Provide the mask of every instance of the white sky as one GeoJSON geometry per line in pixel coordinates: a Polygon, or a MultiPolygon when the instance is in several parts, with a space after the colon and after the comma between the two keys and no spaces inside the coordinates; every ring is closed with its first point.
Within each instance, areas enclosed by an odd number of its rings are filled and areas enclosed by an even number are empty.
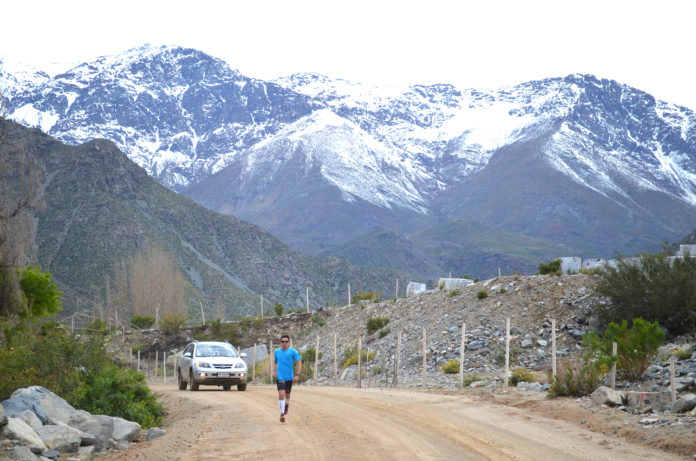
{"type": "Polygon", "coordinates": [[[422,83],[451,83],[465,87],[494,87],[573,73],[589,73],[627,83],[663,99],[696,109],[696,2],[691,0],[580,0],[455,1],[429,0],[418,2],[404,0],[302,1],[118,0],[55,1],[21,0],[3,3],[0,13],[0,56],[46,69],[54,62],[81,62],[102,55],[119,53],[144,43],[189,46],[222,59],[249,77],[269,79],[295,72],[312,71],[357,82],[383,84],[422,83]]]}

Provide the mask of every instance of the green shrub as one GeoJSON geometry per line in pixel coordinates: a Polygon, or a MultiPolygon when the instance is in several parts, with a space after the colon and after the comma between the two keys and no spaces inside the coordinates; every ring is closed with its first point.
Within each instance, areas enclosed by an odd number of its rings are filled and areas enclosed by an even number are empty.
{"type": "Polygon", "coordinates": [[[685,346],[683,347],[678,349],[673,352],[678,360],[686,360],[690,359],[693,352],[692,346],[685,346]]]}
{"type": "MultiPolygon", "coordinates": [[[[344,349],[344,359],[342,365],[343,368],[347,368],[358,363],[358,358],[357,347],[353,346],[344,349]]],[[[361,349],[361,363],[366,363],[374,359],[376,352],[369,352],[365,349],[361,349]]]]}
{"type": "Polygon", "coordinates": [[[503,287],[501,287],[499,291],[500,294],[503,294],[507,292],[507,290],[503,287]]]}
{"type": "MultiPolygon", "coordinates": [[[[522,352],[522,349],[516,343],[510,342],[509,353],[509,364],[513,366],[518,365],[520,356],[522,352]]],[[[495,363],[499,366],[504,366],[505,362],[505,349],[504,344],[500,346],[496,347],[494,356],[493,356],[495,363]]]]}
{"type": "Polygon", "coordinates": [[[0,341],[0,400],[4,400],[16,389],[33,385],[40,385],[62,397],[75,407],[95,413],[117,416],[134,421],[146,427],[160,424],[164,410],[145,385],[143,375],[128,368],[119,366],[111,361],[104,345],[108,336],[93,324],[83,330],[79,337],[72,336],[71,332],[54,322],[45,322],[34,335],[25,323],[4,325],[5,335],[0,341]]]}
{"type": "Polygon", "coordinates": [[[151,316],[146,316],[136,315],[131,318],[131,324],[134,328],[141,329],[149,329],[153,326],[155,322],[155,318],[151,316]]]}
{"type": "Polygon", "coordinates": [[[583,341],[589,350],[587,356],[595,358],[601,363],[608,367],[616,360],[617,368],[626,379],[633,380],[639,380],[650,364],[658,349],[664,340],[666,335],[657,322],[650,323],[640,318],[635,318],[631,328],[628,328],[628,322],[624,320],[620,326],[612,321],[602,335],[592,332],[584,336],[583,341]],[[612,356],[613,341],[617,343],[617,358],[612,356]]]}
{"type": "Polygon", "coordinates": [[[162,333],[167,334],[178,334],[185,325],[187,321],[187,317],[182,314],[176,313],[171,313],[162,317],[160,324],[160,329],[162,333]]]}
{"type": "Polygon", "coordinates": [[[561,276],[561,263],[562,263],[561,259],[557,259],[545,264],[543,263],[538,264],[539,269],[538,274],[545,275],[554,275],[561,276]]]}
{"type": "Polygon", "coordinates": [[[479,300],[482,299],[486,298],[488,295],[487,291],[485,290],[479,290],[477,293],[477,297],[479,300]]]}
{"type": "Polygon", "coordinates": [[[384,328],[379,331],[378,336],[380,339],[384,337],[390,333],[390,328],[384,328]]]}
{"type": "Polygon", "coordinates": [[[592,363],[586,360],[581,361],[566,361],[559,363],[556,376],[550,376],[550,380],[551,384],[549,394],[551,396],[571,396],[576,397],[587,396],[596,390],[599,385],[606,370],[600,363],[592,363]]]}
{"type": "Polygon", "coordinates": [[[512,371],[511,376],[509,381],[511,386],[516,386],[520,382],[529,382],[527,383],[535,382],[535,377],[530,371],[525,368],[517,368],[512,371]]]}
{"type": "Polygon", "coordinates": [[[475,382],[481,381],[484,379],[480,377],[477,375],[473,374],[471,375],[465,375],[463,381],[463,386],[466,387],[470,386],[471,384],[475,382]]]}
{"type": "Polygon", "coordinates": [[[387,317],[374,317],[368,319],[366,324],[367,332],[368,334],[372,334],[382,328],[388,324],[390,319],[387,317]]]}
{"type": "Polygon", "coordinates": [[[283,314],[284,308],[283,304],[276,302],[274,308],[274,310],[277,316],[281,316],[283,314]]]}
{"type": "Polygon", "coordinates": [[[621,257],[617,260],[616,267],[603,266],[595,290],[608,298],[611,302],[604,305],[598,305],[594,312],[598,316],[600,330],[612,322],[618,323],[625,319],[630,323],[636,318],[640,317],[648,321],[657,321],[661,326],[666,327],[671,335],[689,334],[696,330],[696,257],[677,258],[672,262],[663,254],[644,253],[637,262],[621,257]]]}
{"type": "Polygon", "coordinates": [[[218,335],[221,333],[222,323],[221,319],[216,319],[210,322],[212,334],[218,335]]]}
{"type": "Polygon", "coordinates": [[[359,303],[361,301],[369,301],[377,304],[380,300],[382,293],[370,292],[366,293],[357,293],[352,296],[352,303],[355,304],[359,303]]]}
{"type": "Polygon", "coordinates": [[[450,291],[447,296],[451,298],[452,297],[460,295],[461,293],[459,289],[455,289],[451,291],[450,291]]]}
{"type": "Polygon", "coordinates": [[[440,289],[438,290],[444,290],[445,286],[445,285],[444,281],[440,283],[438,288],[440,289]]]}
{"type": "Polygon", "coordinates": [[[317,326],[321,327],[325,325],[325,320],[321,317],[317,315],[313,315],[311,318],[312,323],[317,326]]]}
{"type": "Polygon", "coordinates": [[[454,374],[459,373],[460,367],[460,361],[457,359],[452,359],[447,362],[447,363],[442,365],[441,367],[444,373],[447,374],[454,374]]]}

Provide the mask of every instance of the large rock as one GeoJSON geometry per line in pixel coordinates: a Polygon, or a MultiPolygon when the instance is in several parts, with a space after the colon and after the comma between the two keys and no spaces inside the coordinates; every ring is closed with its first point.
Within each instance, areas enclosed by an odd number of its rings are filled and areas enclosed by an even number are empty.
{"type": "Polygon", "coordinates": [[[593,403],[597,405],[605,404],[609,405],[618,406],[622,405],[625,397],[623,392],[613,390],[605,386],[600,386],[590,396],[593,403]]]}
{"type": "MultiPolygon", "coordinates": [[[[67,424],[71,415],[75,410],[67,401],[50,391],[40,386],[31,386],[31,387],[19,389],[14,392],[11,397],[26,397],[35,400],[42,409],[45,416],[49,423],[61,422],[67,424]]],[[[46,421],[41,421],[46,425],[46,421]]],[[[42,417],[37,414],[40,419],[42,417]]]]}
{"type": "Polygon", "coordinates": [[[625,394],[626,405],[629,407],[637,410],[641,413],[645,412],[651,409],[656,412],[660,411],[664,411],[666,402],[667,404],[666,398],[661,392],[645,392],[627,391],[625,394]]]}
{"type": "Polygon", "coordinates": [[[36,431],[43,426],[42,422],[34,412],[30,410],[24,410],[18,417],[26,423],[35,431],[36,431]]]}
{"type": "Polygon", "coordinates": [[[45,425],[36,432],[39,437],[43,440],[47,447],[58,452],[71,454],[77,452],[81,444],[81,438],[77,430],[73,429],[66,425],[45,425]]]}
{"type": "Polygon", "coordinates": [[[696,395],[692,394],[686,394],[676,401],[672,407],[672,411],[675,413],[684,413],[696,408],[696,395]]]}
{"type": "MultiPolygon", "coordinates": [[[[12,461],[36,461],[40,459],[32,452],[30,448],[22,445],[16,445],[10,449],[10,456],[12,461]]],[[[7,459],[6,457],[2,459],[7,459]]]]}
{"type": "Polygon", "coordinates": [[[114,417],[114,426],[111,438],[117,441],[125,441],[132,442],[137,439],[141,431],[141,427],[138,423],[129,421],[118,417],[114,417]]]}
{"type": "Polygon", "coordinates": [[[78,410],[72,414],[68,424],[72,427],[89,434],[95,437],[94,445],[97,450],[101,451],[108,447],[108,442],[111,437],[114,430],[114,418],[106,415],[93,415],[83,410],[78,410]]]}
{"type": "Polygon", "coordinates": [[[8,439],[17,441],[21,445],[27,446],[33,453],[40,454],[47,450],[47,447],[41,439],[32,428],[19,418],[10,417],[7,424],[2,429],[0,432],[0,436],[8,439]]]}
{"type": "Polygon", "coordinates": [[[5,413],[12,418],[18,418],[24,411],[29,410],[35,413],[43,425],[49,422],[41,405],[34,399],[27,396],[13,396],[1,403],[5,413]]]}
{"type": "Polygon", "coordinates": [[[0,428],[1,428],[6,425],[8,421],[7,416],[2,405],[0,405],[0,428]]]}

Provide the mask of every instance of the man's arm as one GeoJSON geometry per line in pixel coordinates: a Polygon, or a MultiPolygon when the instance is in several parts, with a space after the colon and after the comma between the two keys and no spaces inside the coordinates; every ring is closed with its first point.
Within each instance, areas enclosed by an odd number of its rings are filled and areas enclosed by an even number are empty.
{"type": "Polygon", "coordinates": [[[275,378],[277,377],[277,364],[276,360],[275,353],[273,354],[272,363],[272,377],[275,378]]]}
{"type": "Polygon", "coordinates": [[[297,372],[293,379],[295,382],[299,381],[299,377],[301,373],[302,367],[302,361],[300,360],[298,361],[297,362],[297,372]]]}

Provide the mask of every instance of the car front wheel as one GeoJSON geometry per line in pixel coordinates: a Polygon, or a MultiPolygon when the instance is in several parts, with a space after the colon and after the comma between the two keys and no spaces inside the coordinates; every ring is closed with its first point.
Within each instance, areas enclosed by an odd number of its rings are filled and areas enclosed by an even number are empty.
{"type": "Polygon", "coordinates": [[[177,376],[178,386],[179,390],[186,390],[187,386],[187,382],[183,377],[180,369],[177,369],[177,376]]]}
{"type": "Polygon", "coordinates": [[[191,391],[198,391],[199,387],[199,384],[194,381],[193,375],[193,371],[190,371],[189,376],[189,382],[191,391]]]}
{"type": "Polygon", "coordinates": [[[245,383],[243,384],[238,384],[237,387],[238,391],[245,391],[247,386],[247,384],[245,383]]]}

